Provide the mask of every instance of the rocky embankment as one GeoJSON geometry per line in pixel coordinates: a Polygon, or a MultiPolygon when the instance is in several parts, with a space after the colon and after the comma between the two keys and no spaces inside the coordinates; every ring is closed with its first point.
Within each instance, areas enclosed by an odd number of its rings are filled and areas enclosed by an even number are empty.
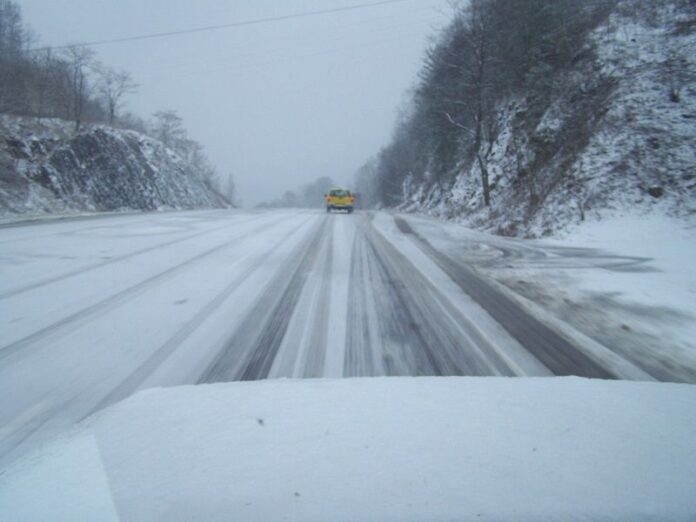
{"type": "Polygon", "coordinates": [[[98,126],[88,128],[78,133],[73,133],[70,123],[59,120],[41,120],[0,115],[0,215],[115,211],[208,208],[224,207],[230,205],[210,184],[196,167],[158,141],[137,132],[98,126]]]}

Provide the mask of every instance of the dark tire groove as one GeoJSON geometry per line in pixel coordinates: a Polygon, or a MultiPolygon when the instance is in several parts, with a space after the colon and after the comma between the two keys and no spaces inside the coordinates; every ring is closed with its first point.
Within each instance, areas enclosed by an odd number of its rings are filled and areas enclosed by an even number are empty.
{"type": "Polygon", "coordinates": [[[303,375],[304,378],[318,378],[323,376],[329,331],[328,333],[328,312],[330,308],[331,300],[331,282],[333,263],[333,225],[336,219],[332,215],[329,226],[330,230],[326,235],[324,243],[326,250],[321,280],[317,306],[319,313],[318,320],[311,334],[303,375]]]}
{"type": "Polygon", "coordinates": [[[351,267],[348,318],[344,372],[347,376],[377,375],[382,371],[387,375],[514,375],[513,371],[488,341],[483,338],[472,323],[458,311],[440,291],[397,249],[365,220],[356,234],[351,267]],[[374,290],[374,308],[377,312],[376,323],[370,321],[368,297],[364,290],[371,286],[374,290]]]}
{"type": "Polygon", "coordinates": [[[466,331],[469,322],[451,309],[449,318],[445,312],[444,300],[439,292],[404,255],[375,230],[370,227],[369,239],[375,253],[375,257],[388,273],[392,288],[401,309],[409,311],[400,328],[407,324],[408,334],[423,340],[417,355],[421,360],[422,367],[417,370],[416,375],[513,375],[513,372],[494,350],[488,349],[486,343],[472,334],[470,339],[463,338],[459,327],[466,331]]]}
{"type": "Polygon", "coordinates": [[[69,315],[58,321],[0,348],[0,361],[4,361],[10,357],[26,348],[33,346],[36,350],[46,345],[37,346],[37,342],[47,337],[67,332],[88,320],[103,314],[141,294],[153,286],[159,284],[208,257],[229,247],[240,240],[254,234],[263,229],[265,225],[252,230],[248,230],[229,239],[223,243],[194,256],[140,282],[69,315]]]}
{"type": "MultiPolygon", "coordinates": [[[[64,272],[60,274],[43,279],[22,287],[7,291],[0,294],[0,301],[59,281],[60,281],[95,270],[114,263],[122,261],[163,248],[218,231],[231,227],[238,226],[240,222],[235,222],[201,232],[194,233],[158,244],[126,254],[64,272]]],[[[259,219],[256,216],[242,222],[245,223],[259,219]]]]}
{"type": "Polygon", "coordinates": [[[426,239],[418,235],[404,219],[395,216],[395,222],[400,231],[410,236],[419,247],[466,293],[485,310],[533,355],[555,375],[574,375],[593,378],[614,379],[618,377],[601,366],[572,343],[531,315],[503,293],[483,280],[472,270],[464,266],[432,247],[426,239]]]}
{"type": "MultiPolygon", "coordinates": [[[[234,293],[244,281],[260,268],[261,263],[254,263],[236,277],[220,292],[202,308],[189,320],[180,327],[170,338],[161,345],[141,364],[104,398],[87,414],[83,418],[87,417],[93,413],[128,396],[137,390],[142,383],[195,331],[203,324],[206,319],[234,293]]],[[[263,253],[256,256],[260,259],[265,257],[284,243],[292,236],[292,231],[278,243],[273,245],[263,253]]],[[[302,222],[294,231],[298,229],[307,222],[302,222]]]]}
{"type": "Polygon", "coordinates": [[[198,383],[226,382],[237,380],[254,380],[263,379],[267,377],[286,331],[308,274],[315,262],[322,242],[325,240],[324,233],[329,217],[325,217],[317,227],[311,232],[307,241],[303,241],[289,256],[291,263],[289,270],[279,272],[269,283],[263,294],[198,380],[198,383]]]}

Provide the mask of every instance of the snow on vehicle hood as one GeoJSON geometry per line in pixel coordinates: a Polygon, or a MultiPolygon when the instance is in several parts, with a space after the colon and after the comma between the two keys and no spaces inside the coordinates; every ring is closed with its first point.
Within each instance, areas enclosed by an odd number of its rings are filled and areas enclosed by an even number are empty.
{"type": "Polygon", "coordinates": [[[69,437],[60,439],[10,467],[0,475],[0,520],[324,520],[559,519],[694,519],[696,503],[696,385],[602,381],[573,378],[452,378],[389,378],[326,380],[279,380],[165,388],[143,391],[79,424],[69,437]]]}

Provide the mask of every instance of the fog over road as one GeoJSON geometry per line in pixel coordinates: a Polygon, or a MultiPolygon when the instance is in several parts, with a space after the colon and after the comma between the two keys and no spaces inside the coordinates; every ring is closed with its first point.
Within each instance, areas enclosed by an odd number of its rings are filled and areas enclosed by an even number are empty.
{"type": "Polygon", "coordinates": [[[584,251],[545,253],[494,239],[460,243],[436,233],[437,222],[377,212],[330,215],[318,210],[279,210],[262,212],[216,211],[127,215],[42,222],[0,228],[0,397],[0,466],[5,464],[85,417],[146,387],[276,378],[461,375],[541,376],[558,375],[649,380],[657,377],[638,361],[632,361],[599,344],[587,342],[528,310],[503,287],[483,275],[472,260],[527,255],[566,262],[575,257],[585,263],[625,268],[642,260],[615,257],[598,262],[584,251]]]}

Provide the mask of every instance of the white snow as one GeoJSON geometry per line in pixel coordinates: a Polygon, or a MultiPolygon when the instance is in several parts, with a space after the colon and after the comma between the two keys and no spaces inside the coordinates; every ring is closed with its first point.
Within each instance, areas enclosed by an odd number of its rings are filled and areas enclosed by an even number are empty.
{"type": "Polygon", "coordinates": [[[137,132],[100,125],[86,125],[75,135],[72,122],[56,119],[46,119],[0,114],[0,160],[8,173],[0,182],[0,221],[11,221],[24,218],[40,218],[47,215],[77,215],[107,209],[114,211],[140,209],[170,210],[174,208],[221,208],[228,205],[205,185],[200,169],[155,140],[137,132]],[[96,144],[109,151],[100,154],[84,155],[96,144]]]}
{"type": "Polygon", "coordinates": [[[2,276],[0,280],[0,329],[2,333],[0,395],[11,398],[0,405],[0,448],[4,453],[20,443],[39,444],[87,415],[114,389],[128,380],[135,369],[143,365],[142,382],[136,380],[133,387],[192,382],[246,312],[271,275],[275,273],[309,229],[314,217],[303,212],[262,214],[208,211],[99,218],[91,221],[68,221],[2,230],[2,276]]]}
{"type": "MultiPolygon", "coordinates": [[[[638,362],[660,357],[663,365],[683,368],[678,372],[684,381],[693,382],[696,365],[696,269],[696,224],[661,213],[646,213],[635,209],[606,215],[601,219],[591,217],[580,225],[569,228],[561,238],[532,241],[500,237],[425,217],[406,216],[410,223],[437,247],[469,263],[479,271],[498,281],[535,315],[547,322],[563,325],[566,334],[577,339],[588,349],[592,349],[593,340],[604,343],[611,339],[624,347],[620,355],[638,362]]],[[[637,373],[628,367],[621,373],[627,378],[636,378],[637,373]]],[[[593,351],[599,353],[603,348],[595,343],[593,351]]]]}
{"type": "MultiPolygon", "coordinates": [[[[458,308],[461,314],[470,321],[470,328],[474,328],[478,334],[486,338],[490,344],[509,366],[517,371],[517,375],[534,376],[546,376],[553,375],[498,323],[468,295],[451,280],[449,276],[445,273],[405,235],[398,230],[391,216],[380,214],[374,218],[375,226],[402,254],[406,255],[431,282],[442,291],[450,304],[458,308]]],[[[457,226],[457,229],[468,230],[457,226]]],[[[444,228],[450,226],[443,223],[444,228]]],[[[462,335],[466,336],[466,332],[462,331],[462,335]]]]}
{"type": "Polygon", "coordinates": [[[379,378],[371,379],[272,381],[158,389],[142,392],[80,425],[70,437],[57,441],[11,467],[0,478],[0,520],[76,520],[113,518],[114,509],[121,520],[574,520],[692,520],[696,514],[696,387],[689,385],[592,381],[575,378],[517,379],[489,378],[379,378]]]}
{"type": "MultiPolygon", "coordinates": [[[[248,318],[262,294],[287,272],[319,225],[316,259],[299,295],[269,376],[343,375],[350,290],[365,292],[366,304],[360,309],[375,346],[388,341],[376,334],[381,312],[372,297],[384,289],[367,277],[351,277],[352,264],[365,261],[366,233],[382,236],[434,290],[429,298],[446,313],[459,314],[462,339],[472,335],[485,341],[521,375],[545,376],[550,373],[469,297],[384,213],[326,216],[320,211],[217,211],[113,216],[1,228],[0,325],[3,343],[0,361],[0,455],[0,520],[304,519],[567,519],[678,520],[695,516],[696,388],[692,385],[599,382],[576,379],[498,379],[492,378],[288,380],[162,389],[158,387],[196,382],[240,326],[255,328],[248,318]],[[83,421],[92,412],[122,399],[126,401],[83,421]]],[[[693,294],[694,229],[677,228],[671,220],[636,216],[584,225],[575,236],[553,242],[505,239],[428,218],[405,216],[409,223],[439,250],[495,278],[527,278],[576,298],[607,291],[620,302],[669,307],[687,315],[693,294]],[[653,271],[608,271],[605,251],[654,259],[637,263],[653,271]],[[560,255],[562,247],[597,247],[573,257],[560,255]]],[[[672,360],[692,365],[691,347],[672,360]]],[[[617,311],[600,302],[595,312],[610,316],[617,311]]],[[[666,341],[657,345],[662,356],[672,349],[666,341]]],[[[643,318],[639,326],[653,329],[653,318],[643,318]]],[[[635,360],[652,360],[649,350],[635,360]]]]}
{"type": "Polygon", "coordinates": [[[532,88],[501,101],[497,109],[497,126],[501,131],[491,145],[488,166],[492,191],[490,208],[483,204],[479,165],[469,157],[467,141],[441,177],[447,179],[439,186],[424,171],[427,160],[409,166],[418,172],[412,173],[401,186],[404,193],[399,211],[424,213],[461,222],[478,229],[525,237],[549,237],[563,232],[586,218],[605,218],[618,210],[673,215],[688,223],[695,216],[693,167],[696,163],[696,99],[693,87],[696,77],[696,35],[690,28],[694,11],[684,2],[669,0],[657,2],[621,0],[589,36],[587,44],[577,54],[572,68],[554,76],[552,93],[540,93],[532,88]],[[588,127],[586,144],[566,132],[581,126],[581,118],[594,123],[588,127]],[[607,89],[607,98],[598,97],[590,107],[577,111],[579,100],[607,89]],[[527,100],[543,100],[547,94],[551,95],[540,120],[527,100]],[[529,196],[532,184],[538,199],[529,196]]]}
{"type": "Polygon", "coordinates": [[[581,284],[585,290],[616,293],[628,300],[696,312],[696,220],[691,226],[682,220],[671,218],[661,213],[638,215],[625,212],[620,215],[601,220],[593,220],[573,229],[562,238],[546,241],[550,244],[567,246],[595,248],[623,255],[649,258],[650,265],[658,271],[648,273],[593,271],[578,271],[573,274],[582,279],[581,284]]]}
{"type": "Polygon", "coordinates": [[[350,268],[355,231],[355,227],[349,226],[344,219],[335,223],[335,230],[332,237],[333,259],[333,273],[331,279],[332,284],[331,299],[329,306],[328,334],[324,372],[324,376],[335,378],[342,376],[345,353],[346,323],[350,277],[350,268]]]}
{"type": "Polygon", "coordinates": [[[574,247],[596,248],[604,252],[645,259],[648,271],[624,271],[590,270],[575,268],[564,269],[562,281],[563,291],[574,299],[580,300],[593,294],[607,296],[616,301],[638,310],[652,308],[669,319],[664,321],[653,321],[649,315],[638,324],[635,317],[622,319],[627,328],[643,331],[664,341],[665,346],[653,347],[666,353],[671,349],[674,353],[673,358],[696,365],[696,261],[696,225],[658,213],[642,214],[635,212],[623,212],[617,215],[601,220],[591,220],[572,230],[562,239],[549,240],[547,244],[574,247]]]}
{"type": "Polygon", "coordinates": [[[105,473],[98,445],[95,437],[88,434],[78,435],[50,448],[38,461],[31,462],[32,467],[16,474],[12,472],[0,486],[0,516],[3,520],[24,521],[44,520],[65,521],[83,520],[90,521],[118,522],[119,518],[113,499],[108,478],[105,473]],[[60,477],[59,480],[46,480],[47,476],[60,477]]]}
{"type": "MultiPolygon", "coordinates": [[[[585,296],[592,293],[607,295],[628,305],[661,309],[674,319],[666,324],[651,321],[648,316],[639,326],[659,338],[673,341],[678,352],[675,357],[682,360],[688,359],[696,364],[696,269],[696,224],[687,224],[682,220],[669,217],[663,214],[638,214],[625,212],[621,215],[599,221],[591,221],[572,231],[566,238],[554,240],[548,243],[566,246],[594,247],[607,252],[646,258],[652,270],[648,272],[569,269],[564,271],[570,282],[565,280],[564,289],[578,296],[585,296]]],[[[632,321],[628,327],[638,327],[632,321]]]]}

